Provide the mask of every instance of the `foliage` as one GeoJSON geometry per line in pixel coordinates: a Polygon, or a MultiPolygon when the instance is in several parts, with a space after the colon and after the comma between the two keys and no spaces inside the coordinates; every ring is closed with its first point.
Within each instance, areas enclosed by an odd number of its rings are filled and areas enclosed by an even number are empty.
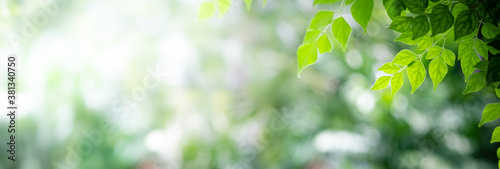
{"type": "MultiPolygon", "coordinates": [[[[446,0],[383,0],[386,11],[392,22],[388,28],[401,33],[395,40],[413,46],[418,45],[415,51],[405,49],[396,54],[392,61],[381,66],[377,69],[387,74],[378,78],[371,90],[381,90],[391,85],[392,96],[396,94],[403,85],[405,73],[410,82],[412,95],[418,89],[425,80],[428,71],[435,90],[447,75],[449,67],[454,67],[457,59],[460,64],[466,86],[462,94],[475,92],[485,89],[496,92],[499,97],[500,69],[500,30],[499,26],[500,20],[500,1],[492,0],[483,0],[479,1],[471,0],[450,1],[446,0]],[[447,49],[445,42],[450,35],[455,43],[459,44],[458,55],[447,49]]],[[[297,49],[298,73],[299,77],[305,68],[317,62],[318,54],[332,51],[332,42],[335,38],[342,46],[342,51],[346,50],[352,30],[342,15],[342,9],[351,4],[351,14],[354,19],[363,29],[365,34],[373,11],[374,0],[341,0],[314,0],[313,5],[322,4],[331,4],[340,3],[340,8],[336,11],[319,11],[312,19],[304,37],[303,43],[297,49]]],[[[496,119],[500,116],[500,103],[491,103],[486,106],[483,112],[483,116],[479,126],[496,119]]],[[[491,142],[500,142],[500,127],[493,132],[491,142]]],[[[223,14],[226,10],[218,5],[219,14],[223,14]]],[[[204,14],[200,19],[207,19],[204,14]]],[[[200,13],[205,11],[200,7],[200,13]]]]}

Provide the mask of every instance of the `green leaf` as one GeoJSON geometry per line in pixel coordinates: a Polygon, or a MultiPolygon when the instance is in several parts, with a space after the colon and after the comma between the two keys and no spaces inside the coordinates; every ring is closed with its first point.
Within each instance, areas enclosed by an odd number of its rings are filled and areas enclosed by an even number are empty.
{"type": "Polygon", "coordinates": [[[360,24],[363,29],[365,34],[366,34],[366,30],[369,22],[372,15],[373,7],[374,5],[373,0],[356,0],[352,6],[351,7],[351,12],[352,16],[356,22],[360,24]]]}
{"type": "Polygon", "coordinates": [[[413,17],[400,16],[396,16],[392,21],[392,22],[389,28],[390,29],[400,32],[405,32],[410,28],[413,18],[413,17]]]}
{"type": "Polygon", "coordinates": [[[263,1],[262,6],[265,7],[267,3],[267,0],[263,0],[262,3],[263,1]]]}
{"type": "Polygon", "coordinates": [[[313,6],[317,4],[329,4],[334,3],[340,0],[314,0],[313,6]]]}
{"type": "Polygon", "coordinates": [[[445,5],[440,4],[434,7],[430,16],[430,23],[432,31],[432,35],[430,36],[434,36],[436,35],[444,32],[451,28],[453,26],[454,18],[453,16],[448,9],[449,8],[445,5]]]}
{"type": "Polygon", "coordinates": [[[477,0],[459,0],[460,2],[468,6],[475,6],[477,4],[477,0]]]}
{"type": "Polygon", "coordinates": [[[486,72],[479,72],[471,75],[464,91],[463,90],[463,94],[480,91],[482,89],[486,86],[486,72]]]}
{"type": "Polygon", "coordinates": [[[497,49],[491,46],[488,46],[489,52],[493,54],[494,55],[496,55],[500,53],[500,50],[497,49]]]}
{"type": "Polygon", "coordinates": [[[425,58],[428,60],[433,59],[441,55],[441,53],[443,49],[443,48],[438,46],[434,46],[429,49],[425,58]]]}
{"type": "Polygon", "coordinates": [[[496,88],[495,91],[496,94],[499,99],[500,97],[500,88],[496,88]]]}
{"type": "Polygon", "coordinates": [[[316,42],[322,31],[320,30],[309,30],[311,31],[307,31],[304,37],[303,44],[309,44],[316,43],[316,42]]]}
{"type": "Polygon", "coordinates": [[[460,12],[456,19],[454,27],[456,27],[454,29],[455,41],[462,37],[470,34],[474,32],[478,25],[478,18],[474,11],[472,10],[465,10],[461,12],[460,12]]]}
{"type": "Polygon", "coordinates": [[[452,51],[448,49],[444,49],[441,55],[441,56],[446,63],[451,66],[454,66],[455,62],[455,55],[452,51]]]}
{"type": "Polygon", "coordinates": [[[327,34],[324,34],[320,37],[319,38],[317,42],[318,48],[320,54],[327,52],[330,52],[332,50],[332,46],[329,38],[328,38],[327,34]]]}
{"type": "Polygon", "coordinates": [[[426,74],[426,72],[425,68],[423,64],[420,60],[417,60],[413,62],[408,66],[408,70],[407,73],[412,89],[411,93],[413,94],[418,87],[424,82],[426,74]]]}
{"type": "Polygon", "coordinates": [[[431,36],[425,35],[427,36],[423,36],[422,38],[418,43],[418,50],[425,50],[429,48],[430,46],[431,48],[432,42],[432,38],[429,37],[431,36]]]}
{"type": "Polygon", "coordinates": [[[497,158],[500,159],[500,146],[497,150],[497,158]]]}
{"type": "Polygon", "coordinates": [[[493,135],[492,133],[492,137],[490,143],[500,142],[500,127],[496,127],[494,130],[493,135]]]}
{"type": "Polygon", "coordinates": [[[482,35],[487,39],[492,39],[499,35],[500,33],[500,28],[499,28],[494,25],[490,23],[487,22],[482,26],[481,31],[482,35]]]}
{"type": "MultiPolygon", "coordinates": [[[[486,106],[483,111],[481,120],[478,126],[480,127],[485,123],[493,121],[499,118],[500,116],[500,103],[491,103],[486,106]]],[[[498,151],[497,152],[498,154],[498,151]]]]}
{"type": "MultiPolygon", "coordinates": [[[[498,55],[491,57],[489,61],[488,69],[487,74],[487,83],[490,84],[498,82],[500,82],[500,56],[498,55]]],[[[498,84],[497,87],[498,89],[498,84]]]]}
{"type": "Polygon", "coordinates": [[[403,0],[403,1],[405,5],[410,11],[411,12],[415,14],[419,14],[424,12],[426,8],[426,5],[425,7],[421,0],[403,0]]]}
{"type": "Polygon", "coordinates": [[[244,0],[245,3],[248,11],[249,9],[250,11],[252,0],[244,0]]]}
{"type": "Polygon", "coordinates": [[[310,65],[314,64],[316,62],[318,54],[317,51],[317,46],[314,44],[306,44],[300,46],[297,51],[298,69],[298,75],[300,78],[300,74],[302,71],[304,69],[310,65]]]}
{"type": "Polygon", "coordinates": [[[425,35],[429,30],[430,29],[429,24],[427,17],[428,16],[423,15],[419,15],[413,19],[411,28],[412,28],[413,37],[412,40],[414,40],[425,35]]]}
{"type": "Polygon", "coordinates": [[[461,60],[462,72],[463,72],[465,77],[465,81],[467,81],[468,80],[470,75],[473,73],[476,68],[474,68],[474,64],[475,65],[481,60],[473,50],[471,51],[462,56],[461,60]]]}
{"type": "Polygon", "coordinates": [[[377,69],[380,71],[382,71],[389,74],[393,74],[397,72],[401,69],[400,67],[394,64],[390,63],[386,63],[379,68],[377,69]]]}
{"type": "Polygon", "coordinates": [[[402,86],[404,82],[403,73],[402,71],[401,71],[397,73],[392,76],[391,81],[391,90],[392,96],[393,96],[399,91],[402,86]]]}
{"type": "Polygon", "coordinates": [[[401,12],[405,10],[406,8],[405,4],[401,1],[403,0],[387,0],[384,4],[386,10],[388,15],[391,19],[395,19],[394,18],[401,15],[401,12]]]}
{"type": "Polygon", "coordinates": [[[483,41],[479,39],[476,39],[474,45],[474,49],[476,50],[477,54],[478,54],[482,57],[487,60],[488,58],[488,45],[483,41]]]}
{"type": "Polygon", "coordinates": [[[198,20],[205,20],[210,18],[214,16],[215,14],[215,4],[212,2],[205,2],[201,3],[198,14],[198,20]]]}
{"type": "Polygon", "coordinates": [[[412,62],[416,59],[417,55],[411,51],[407,49],[405,49],[397,53],[395,57],[391,63],[396,64],[403,66],[406,66],[412,62]]]}
{"type": "Polygon", "coordinates": [[[466,53],[474,51],[473,50],[473,48],[474,40],[470,39],[471,40],[462,41],[464,42],[460,43],[458,53],[458,59],[460,60],[466,53]]]}
{"type": "Polygon", "coordinates": [[[474,67],[480,70],[481,71],[487,71],[489,64],[489,62],[485,60],[478,62],[474,67]]]}
{"type": "Polygon", "coordinates": [[[497,12],[497,7],[498,0],[497,1],[497,2],[489,1],[485,1],[478,6],[477,9],[478,13],[481,19],[487,23],[497,24],[496,20],[498,19],[496,18],[497,12]]]}
{"type": "Polygon", "coordinates": [[[308,30],[315,29],[319,29],[327,26],[331,23],[332,23],[334,13],[332,12],[334,11],[321,11],[317,12],[313,19],[312,19],[308,28],[308,30]]]}
{"type": "Polygon", "coordinates": [[[441,57],[438,57],[430,62],[429,65],[429,74],[432,81],[434,85],[434,91],[436,90],[439,84],[444,78],[447,73],[448,69],[446,64],[441,57]]]}
{"type": "Polygon", "coordinates": [[[386,88],[389,84],[391,77],[392,76],[382,76],[378,78],[375,83],[371,89],[372,90],[380,90],[386,88]]]}
{"type": "Polygon", "coordinates": [[[346,0],[345,5],[347,5],[352,3],[356,0],[346,0]]]}
{"type": "Polygon", "coordinates": [[[229,9],[231,5],[231,0],[217,0],[217,5],[219,13],[218,14],[219,17],[223,16],[229,9]]]}
{"type": "Polygon", "coordinates": [[[340,18],[335,19],[332,24],[332,31],[334,35],[337,40],[343,47],[343,51],[345,51],[346,45],[351,32],[351,28],[349,24],[347,23],[343,17],[338,17],[340,18]]]}
{"type": "Polygon", "coordinates": [[[394,41],[399,41],[409,45],[415,45],[422,39],[420,38],[413,40],[413,35],[411,31],[408,31],[401,34],[401,35],[397,37],[394,41]]]}
{"type": "Polygon", "coordinates": [[[465,11],[463,10],[468,10],[469,8],[465,5],[461,3],[457,3],[454,7],[452,13],[452,15],[456,18],[460,12],[465,11]]]}

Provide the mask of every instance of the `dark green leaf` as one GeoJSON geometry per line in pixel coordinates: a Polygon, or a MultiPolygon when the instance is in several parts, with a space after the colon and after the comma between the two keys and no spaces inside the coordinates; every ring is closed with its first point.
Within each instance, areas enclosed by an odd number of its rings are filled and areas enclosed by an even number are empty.
{"type": "Polygon", "coordinates": [[[482,20],[487,22],[488,23],[496,24],[497,16],[495,15],[497,12],[497,5],[495,2],[489,1],[484,1],[478,8],[478,13],[482,20]]]}
{"type": "Polygon", "coordinates": [[[389,84],[391,77],[392,76],[381,76],[381,77],[377,79],[375,83],[371,89],[372,90],[380,90],[386,88],[389,84]]]}
{"type": "Polygon", "coordinates": [[[356,22],[360,24],[363,29],[365,34],[366,34],[366,29],[370,20],[372,14],[373,8],[373,4],[374,6],[373,0],[356,0],[352,6],[351,7],[351,12],[352,16],[356,22]]]}
{"type": "Polygon", "coordinates": [[[463,90],[463,94],[474,92],[476,92],[482,89],[486,86],[486,72],[479,72],[471,75],[464,91],[463,90]]]}
{"type": "Polygon", "coordinates": [[[459,0],[460,2],[466,5],[471,7],[476,5],[477,4],[477,0],[459,0]]]}
{"type": "Polygon", "coordinates": [[[478,19],[474,11],[472,10],[463,10],[457,17],[454,27],[455,40],[457,40],[462,37],[470,34],[474,32],[478,25],[478,19]]]}
{"type": "Polygon", "coordinates": [[[433,8],[430,17],[430,23],[432,31],[432,36],[445,32],[453,26],[454,17],[453,16],[448,9],[449,8],[445,5],[440,4],[433,8]]]}
{"type": "Polygon", "coordinates": [[[384,3],[385,8],[389,17],[392,19],[393,19],[397,16],[400,16],[402,11],[404,11],[406,8],[405,4],[401,1],[403,0],[386,0],[388,1],[384,3]]]}
{"type": "Polygon", "coordinates": [[[410,81],[411,87],[412,85],[412,89],[411,93],[413,94],[418,87],[424,82],[426,74],[426,72],[425,68],[423,64],[420,60],[416,60],[409,65],[408,68],[407,74],[410,81]]]}
{"type": "Polygon", "coordinates": [[[335,19],[332,24],[332,31],[335,37],[339,43],[343,46],[343,50],[345,51],[346,45],[351,32],[351,28],[349,24],[347,23],[343,17],[338,17],[340,18],[335,19]]]}
{"type": "Polygon", "coordinates": [[[332,23],[334,13],[332,12],[334,11],[321,11],[317,12],[313,19],[312,19],[308,28],[308,30],[315,29],[319,29],[327,26],[331,23],[332,23]]]}
{"type": "Polygon", "coordinates": [[[410,28],[413,18],[411,17],[402,16],[398,16],[393,19],[391,24],[389,28],[390,29],[400,32],[405,32],[410,28]]]}
{"type": "Polygon", "coordinates": [[[454,7],[452,13],[455,18],[457,17],[459,13],[465,10],[466,10],[470,9],[465,5],[461,3],[457,3],[454,7]]]}
{"type": "Polygon", "coordinates": [[[500,81],[500,55],[494,55],[496,56],[492,56],[489,61],[490,62],[488,66],[487,77],[487,83],[490,84],[500,81]]]}
{"type": "Polygon", "coordinates": [[[427,18],[428,17],[424,15],[420,15],[416,17],[415,17],[412,22],[412,27],[411,25],[413,35],[412,40],[414,40],[423,36],[428,32],[430,28],[429,27],[429,23],[427,18]]]}
{"type": "Polygon", "coordinates": [[[448,69],[446,64],[441,57],[438,57],[430,62],[429,65],[429,74],[432,81],[434,85],[434,91],[435,91],[439,84],[444,78],[447,73],[448,69]]]}
{"type": "Polygon", "coordinates": [[[428,1],[426,0],[403,0],[403,1],[405,5],[410,11],[411,12],[415,14],[419,14],[424,12],[427,6],[422,2],[428,1]]]}

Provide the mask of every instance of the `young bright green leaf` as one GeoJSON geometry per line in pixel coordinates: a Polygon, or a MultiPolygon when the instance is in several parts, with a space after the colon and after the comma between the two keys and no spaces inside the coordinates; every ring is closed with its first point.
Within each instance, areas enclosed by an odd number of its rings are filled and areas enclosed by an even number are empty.
{"type": "Polygon", "coordinates": [[[496,88],[495,91],[496,94],[499,99],[500,97],[500,88],[496,88]]]}
{"type": "Polygon", "coordinates": [[[463,90],[463,94],[471,93],[472,92],[476,92],[482,89],[486,86],[486,72],[479,72],[471,75],[464,91],[463,90]]]}
{"type": "Polygon", "coordinates": [[[471,40],[462,41],[464,42],[460,43],[458,53],[458,60],[459,60],[466,54],[470,52],[473,52],[473,48],[474,40],[470,39],[471,40]]]}
{"type": "Polygon", "coordinates": [[[389,28],[390,29],[400,32],[405,32],[410,28],[413,18],[413,17],[400,16],[396,16],[392,21],[392,22],[389,28]]]}
{"type": "Polygon", "coordinates": [[[407,49],[405,49],[396,54],[395,58],[393,59],[392,63],[397,64],[402,66],[406,66],[408,65],[416,59],[417,55],[411,51],[407,49]]]}
{"type": "Polygon", "coordinates": [[[486,106],[483,111],[481,120],[478,126],[480,127],[485,123],[490,122],[499,118],[500,116],[500,103],[491,103],[486,106]]]}
{"type": "Polygon", "coordinates": [[[363,28],[365,35],[366,33],[366,29],[370,20],[372,14],[373,8],[374,5],[373,0],[356,0],[351,7],[351,12],[352,16],[356,22],[360,24],[363,28]]]}
{"type": "Polygon", "coordinates": [[[423,36],[421,40],[418,43],[418,50],[420,50],[420,51],[428,49],[430,46],[431,48],[432,42],[432,38],[429,37],[431,36],[425,35],[427,36],[423,36]]]}
{"type": "Polygon", "coordinates": [[[415,14],[419,14],[424,12],[426,8],[425,4],[423,4],[421,0],[403,0],[404,3],[410,12],[411,12],[415,14]]]}
{"type": "Polygon", "coordinates": [[[399,91],[402,86],[404,82],[403,72],[401,71],[397,73],[392,76],[391,81],[391,91],[393,97],[398,91],[399,91]]]}
{"type": "Polygon", "coordinates": [[[488,45],[483,41],[479,39],[476,39],[474,44],[474,48],[477,53],[482,57],[487,60],[488,58],[488,45]]]}
{"type": "Polygon", "coordinates": [[[414,40],[412,39],[413,37],[413,35],[411,31],[408,31],[403,33],[393,41],[399,41],[409,45],[416,45],[421,39],[422,38],[418,38],[414,40]]]}
{"type": "Polygon", "coordinates": [[[263,0],[262,2],[262,6],[265,7],[267,3],[267,0],[263,0]]]}
{"type": "Polygon", "coordinates": [[[309,44],[316,43],[316,42],[322,31],[320,30],[309,30],[311,31],[307,31],[304,37],[303,44],[309,44]]]}
{"type": "MultiPolygon", "coordinates": [[[[497,150],[497,158],[500,159],[500,146],[497,150]]],[[[500,165],[499,164],[499,166],[500,166],[500,165]]]]}
{"type": "Polygon", "coordinates": [[[482,26],[481,31],[482,35],[487,39],[492,39],[496,37],[496,36],[500,34],[500,28],[499,28],[492,24],[488,22],[487,22],[482,26]]]}
{"type": "Polygon", "coordinates": [[[394,64],[390,63],[386,63],[379,68],[376,70],[382,71],[389,74],[393,74],[397,72],[401,69],[400,67],[394,64]]]}
{"type": "Polygon", "coordinates": [[[447,6],[441,4],[434,7],[430,16],[430,24],[432,31],[432,36],[445,32],[453,26],[454,18],[450,11],[449,11],[447,6]]]}
{"type": "Polygon", "coordinates": [[[448,49],[444,49],[441,55],[441,56],[446,63],[451,66],[454,66],[455,62],[455,55],[452,51],[448,49]]]}
{"type": "Polygon", "coordinates": [[[412,40],[414,40],[425,35],[429,30],[430,29],[429,24],[427,17],[428,16],[423,15],[419,15],[413,19],[411,28],[412,30],[413,35],[412,40]]]}
{"type": "Polygon", "coordinates": [[[332,31],[334,35],[337,40],[343,47],[343,51],[345,51],[346,45],[351,32],[351,28],[349,24],[347,23],[343,17],[338,17],[340,18],[335,19],[332,24],[331,27],[332,27],[332,31]]]}
{"type": "Polygon", "coordinates": [[[474,32],[478,25],[478,18],[474,11],[472,10],[465,10],[461,12],[460,12],[456,19],[455,23],[454,28],[455,41],[462,37],[470,34],[474,32]]]}
{"type": "Polygon", "coordinates": [[[441,53],[443,49],[443,48],[438,46],[434,46],[429,49],[425,58],[428,60],[433,59],[441,55],[441,53]]]}
{"type": "Polygon", "coordinates": [[[205,20],[210,18],[214,16],[215,14],[215,4],[212,2],[204,2],[202,3],[201,3],[200,7],[198,11],[199,11],[198,16],[198,20],[205,20]]]}
{"type": "Polygon", "coordinates": [[[490,63],[486,60],[481,60],[483,61],[478,62],[474,67],[480,70],[481,71],[487,71],[489,64],[490,63]]]}
{"type": "Polygon", "coordinates": [[[454,7],[452,11],[452,15],[456,18],[460,12],[465,11],[463,10],[468,10],[469,8],[465,5],[461,3],[457,3],[454,7]]]}
{"type": "Polygon", "coordinates": [[[407,73],[412,89],[411,93],[413,94],[418,87],[424,82],[426,74],[426,72],[425,68],[423,64],[420,60],[417,60],[413,62],[408,66],[408,70],[407,73]]]}
{"type": "Polygon", "coordinates": [[[318,49],[320,54],[324,53],[329,52],[332,50],[332,46],[330,40],[327,35],[328,34],[322,34],[324,35],[320,36],[317,42],[318,49]]]}
{"type": "Polygon", "coordinates": [[[371,89],[372,90],[380,90],[386,88],[389,84],[391,77],[392,76],[382,76],[378,78],[375,83],[371,89]]]}
{"type": "Polygon", "coordinates": [[[386,10],[388,15],[391,19],[393,19],[398,16],[400,16],[401,12],[407,9],[406,8],[405,4],[401,1],[403,0],[387,0],[384,4],[386,10]]]}
{"type": "Polygon", "coordinates": [[[467,81],[468,80],[470,75],[473,73],[476,68],[473,66],[476,65],[480,60],[480,59],[474,51],[469,51],[469,52],[462,56],[461,60],[462,72],[463,72],[465,77],[465,81],[467,81]]]}
{"type": "Polygon", "coordinates": [[[316,62],[318,54],[317,51],[317,46],[314,44],[306,44],[300,46],[297,51],[298,69],[298,75],[300,78],[300,72],[301,74],[302,70],[316,62]]]}
{"type": "Polygon", "coordinates": [[[490,143],[500,142],[500,127],[496,127],[493,132],[492,137],[490,143]]]}
{"type": "Polygon", "coordinates": [[[219,17],[223,16],[229,9],[231,5],[231,0],[217,0],[218,14],[219,17]]]}
{"type": "Polygon", "coordinates": [[[334,3],[340,0],[314,0],[313,6],[317,4],[329,4],[334,3]]]}
{"type": "Polygon", "coordinates": [[[436,90],[439,84],[444,78],[447,73],[448,69],[446,64],[441,57],[438,57],[430,62],[429,65],[429,74],[432,81],[434,85],[434,91],[436,90]]]}
{"type": "Polygon", "coordinates": [[[245,3],[248,11],[249,9],[250,11],[252,0],[244,0],[245,3]]]}
{"type": "Polygon", "coordinates": [[[308,30],[315,29],[319,29],[327,26],[331,23],[332,23],[334,13],[332,12],[334,11],[321,11],[317,12],[313,19],[312,19],[308,28],[308,30]]]}
{"type": "Polygon", "coordinates": [[[346,0],[345,5],[347,5],[352,3],[356,0],[346,0]]]}

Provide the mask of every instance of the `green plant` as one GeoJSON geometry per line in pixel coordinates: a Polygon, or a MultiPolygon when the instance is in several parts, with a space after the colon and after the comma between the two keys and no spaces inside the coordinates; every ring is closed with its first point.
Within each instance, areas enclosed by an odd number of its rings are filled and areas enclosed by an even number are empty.
{"type": "MultiPolygon", "coordinates": [[[[485,89],[495,93],[500,99],[500,35],[500,0],[461,0],[457,1],[449,0],[383,0],[385,9],[392,22],[388,28],[401,33],[395,40],[413,46],[418,46],[415,51],[405,49],[398,52],[392,61],[381,66],[378,70],[386,73],[389,75],[378,77],[371,90],[381,90],[391,85],[392,95],[396,94],[403,85],[405,73],[409,80],[412,94],[424,83],[427,72],[432,81],[435,91],[448,72],[448,66],[455,66],[456,59],[459,60],[466,84],[463,94],[475,92],[485,89]],[[452,37],[455,43],[459,44],[458,55],[445,47],[446,39],[452,37]],[[430,60],[427,66],[425,60],[430,60]]],[[[303,70],[317,61],[318,54],[331,52],[333,39],[340,43],[344,52],[352,30],[351,27],[341,15],[343,8],[350,6],[352,18],[363,28],[365,35],[374,7],[374,0],[314,0],[313,5],[340,3],[340,8],[336,10],[318,11],[312,19],[307,29],[302,44],[297,48],[298,71],[299,77],[303,70]]],[[[231,0],[217,0],[213,2],[206,2],[201,5],[199,15],[200,20],[208,19],[214,15],[217,10],[220,17],[225,13],[231,4],[231,0]]],[[[500,117],[500,103],[490,103],[484,108],[479,127],[500,117]]],[[[492,134],[491,143],[500,142],[500,127],[497,127],[492,134]]],[[[253,0],[245,0],[248,10],[253,0]]],[[[500,147],[497,151],[500,159],[500,147]]]]}

